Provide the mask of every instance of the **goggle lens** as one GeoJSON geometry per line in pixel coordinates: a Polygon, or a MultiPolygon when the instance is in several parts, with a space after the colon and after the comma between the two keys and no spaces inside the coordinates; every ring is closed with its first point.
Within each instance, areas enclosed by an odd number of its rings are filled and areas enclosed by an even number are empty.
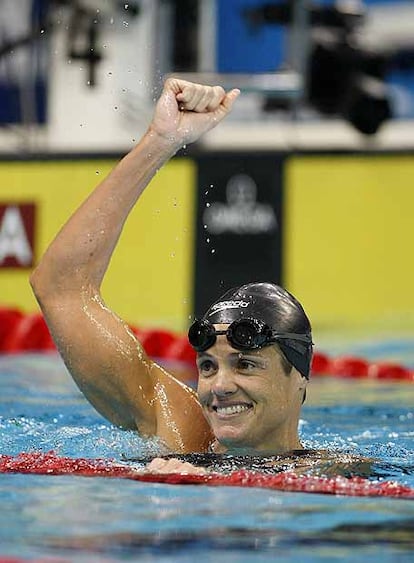
{"type": "Polygon", "coordinates": [[[190,343],[195,350],[199,352],[204,351],[210,347],[215,343],[216,339],[216,333],[215,329],[213,325],[207,321],[202,320],[200,321],[195,321],[190,328],[188,334],[188,338],[190,343]]]}
{"type": "Polygon", "coordinates": [[[266,327],[264,324],[252,319],[247,320],[235,321],[230,325],[227,331],[227,338],[232,346],[238,349],[255,349],[263,346],[268,339],[265,331],[266,327]]]}
{"type": "Polygon", "coordinates": [[[199,352],[205,351],[215,343],[217,335],[226,335],[228,341],[232,347],[241,350],[246,350],[257,349],[274,340],[271,329],[265,324],[255,319],[245,319],[232,322],[226,331],[216,331],[213,325],[208,320],[195,321],[189,330],[188,335],[189,341],[195,350],[199,352]]]}

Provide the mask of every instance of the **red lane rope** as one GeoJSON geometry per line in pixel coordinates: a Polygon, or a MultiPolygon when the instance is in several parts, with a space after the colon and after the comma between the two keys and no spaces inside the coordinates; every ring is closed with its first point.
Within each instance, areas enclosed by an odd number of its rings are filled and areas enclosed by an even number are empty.
{"type": "Polygon", "coordinates": [[[124,478],[144,482],[172,484],[171,485],[183,484],[218,486],[256,487],[284,491],[367,497],[392,497],[406,499],[414,499],[414,489],[393,481],[374,482],[362,477],[354,477],[348,478],[341,476],[330,478],[307,476],[298,476],[292,473],[284,472],[273,475],[265,475],[254,471],[240,470],[227,474],[214,473],[203,475],[179,474],[160,474],[144,473],[129,466],[123,465],[111,460],[61,457],[51,452],[46,453],[34,452],[22,452],[16,456],[0,455],[0,473],[12,473],[54,475],[74,475],[90,477],[124,478]]]}
{"type": "MultiPolygon", "coordinates": [[[[41,313],[35,313],[25,314],[14,308],[0,307],[0,353],[12,354],[30,352],[48,352],[56,350],[55,346],[45,321],[41,313]]],[[[347,356],[332,358],[323,352],[315,351],[312,363],[312,376],[336,376],[348,378],[363,378],[379,381],[389,381],[414,382],[414,370],[399,364],[391,362],[370,362],[363,358],[352,356],[347,356]]],[[[136,334],[148,355],[162,362],[173,364],[181,364],[184,368],[183,378],[194,379],[196,375],[195,358],[195,353],[188,341],[186,336],[161,329],[143,329],[130,325],[131,330],[136,334]]]]}
{"type": "Polygon", "coordinates": [[[320,352],[315,352],[312,361],[312,375],[323,376],[336,376],[346,378],[366,379],[378,381],[393,381],[410,382],[414,383],[414,370],[396,363],[387,361],[369,361],[363,358],[352,356],[345,356],[334,358],[329,357],[328,355],[320,352]]]}

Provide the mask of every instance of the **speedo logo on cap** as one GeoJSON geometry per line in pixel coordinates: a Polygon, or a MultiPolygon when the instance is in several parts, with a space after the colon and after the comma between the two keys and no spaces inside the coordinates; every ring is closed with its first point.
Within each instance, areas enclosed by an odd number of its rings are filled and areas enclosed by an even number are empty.
{"type": "Polygon", "coordinates": [[[213,305],[209,314],[209,316],[210,316],[219,311],[230,309],[244,308],[248,307],[250,303],[240,300],[228,300],[230,301],[225,301],[219,302],[213,305]]]}

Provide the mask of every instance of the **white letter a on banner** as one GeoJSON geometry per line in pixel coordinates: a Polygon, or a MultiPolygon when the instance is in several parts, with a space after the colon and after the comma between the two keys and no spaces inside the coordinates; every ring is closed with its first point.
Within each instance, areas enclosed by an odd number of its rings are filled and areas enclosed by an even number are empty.
{"type": "Polygon", "coordinates": [[[21,214],[18,208],[14,206],[6,207],[0,227],[0,265],[6,257],[14,257],[22,266],[29,265],[32,259],[32,251],[27,236],[21,214]]]}

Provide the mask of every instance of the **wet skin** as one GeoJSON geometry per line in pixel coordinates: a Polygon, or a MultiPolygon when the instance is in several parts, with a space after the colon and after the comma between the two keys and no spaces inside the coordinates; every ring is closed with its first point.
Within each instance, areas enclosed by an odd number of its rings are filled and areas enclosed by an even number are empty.
{"type": "MultiPolygon", "coordinates": [[[[284,371],[281,360],[281,353],[276,345],[271,345],[258,350],[243,352],[236,350],[229,345],[225,335],[217,337],[216,343],[206,351],[198,354],[197,363],[199,375],[197,392],[205,416],[209,423],[217,441],[214,451],[219,452],[228,451],[259,452],[257,451],[284,452],[302,447],[297,434],[297,428],[304,391],[307,381],[294,367],[289,374],[284,371]]],[[[223,330],[228,325],[216,325],[216,329],[223,330]]]]}

